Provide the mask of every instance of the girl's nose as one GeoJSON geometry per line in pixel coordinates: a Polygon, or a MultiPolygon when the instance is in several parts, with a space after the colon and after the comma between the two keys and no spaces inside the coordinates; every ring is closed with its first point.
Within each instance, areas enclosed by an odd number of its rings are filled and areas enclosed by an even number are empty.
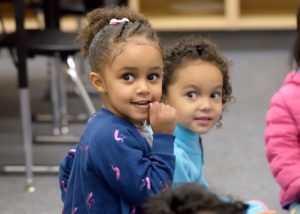
{"type": "Polygon", "coordinates": [[[203,111],[207,111],[211,110],[211,102],[209,98],[203,98],[199,100],[199,105],[198,105],[200,110],[203,111]]]}
{"type": "Polygon", "coordinates": [[[137,94],[139,94],[143,95],[148,94],[150,93],[150,89],[149,86],[146,81],[140,81],[137,86],[137,94]]]}

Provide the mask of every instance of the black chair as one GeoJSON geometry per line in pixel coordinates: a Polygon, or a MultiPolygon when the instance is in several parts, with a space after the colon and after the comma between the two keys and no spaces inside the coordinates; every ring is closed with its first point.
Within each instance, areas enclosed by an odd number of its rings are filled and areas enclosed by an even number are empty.
{"type": "MultiPolygon", "coordinates": [[[[30,104],[30,100],[28,88],[27,72],[26,59],[25,61],[26,50],[24,34],[25,34],[24,27],[24,2],[17,0],[13,0],[13,6],[15,14],[16,31],[15,33],[17,40],[13,41],[8,40],[3,23],[3,21],[1,18],[2,29],[4,33],[1,36],[1,48],[6,47],[11,51],[12,56],[14,56],[12,51],[14,47],[16,59],[14,59],[18,72],[18,84],[20,99],[20,112],[22,132],[22,140],[24,151],[25,158],[24,162],[24,166],[18,166],[14,167],[8,166],[2,166],[1,171],[5,173],[12,172],[19,172],[22,167],[26,177],[26,187],[28,192],[33,192],[35,189],[33,185],[33,175],[32,171],[33,166],[32,153],[32,129],[30,117],[31,113],[30,104]]],[[[0,3],[8,1],[1,0],[0,3]]]]}
{"type": "MultiPolygon", "coordinates": [[[[27,73],[26,58],[33,57],[37,55],[41,55],[51,57],[56,62],[58,68],[62,68],[66,66],[66,70],[68,74],[74,82],[77,87],[89,113],[95,112],[95,109],[80,79],[77,74],[75,64],[73,58],[80,49],[79,45],[74,42],[77,35],[76,33],[68,33],[60,31],[58,18],[60,12],[58,0],[43,0],[42,4],[45,17],[45,23],[46,29],[42,30],[24,30],[24,2],[19,0],[13,0],[17,28],[16,33],[5,35],[0,37],[0,45],[3,45],[11,50],[12,56],[18,70],[18,78],[20,93],[20,102],[22,126],[25,161],[23,168],[26,175],[27,190],[31,192],[34,191],[33,180],[33,172],[57,172],[57,166],[34,166],[32,154],[32,132],[30,116],[31,115],[27,73]]],[[[71,138],[66,135],[68,122],[66,107],[66,96],[64,87],[63,76],[64,72],[60,69],[53,69],[51,72],[51,95],[53,107],[54,122],[53,125],[53,133],[48,136],[42,136],[39,139],[35,138],[36,141],[41,140],[45,142],[63,142],[78,141],[78,137],[71,138]]],[[[7,172],[20,172],[20,165],[14,169],[12,165],[7,172]]],[[[90,5],[84,4],[85,8],[90,7],[90,5]]],[[[97,5],[92,8],[100,6],[97,3],[97,5]]]]}
{"type": "Polygon", "coordinates": [[[77,15],[81,16],[85,14],[86,13],[86,9],[85,8],[82,0],[61,0],[60,3],[60,7],[61,15],[69,14],[73,15],[77,15]]]}
{"type": "MultiPolygon", "coordinates": [[[[51,97],[53,113],[53,133],[49,135],[36,135],[34,139],[37,142],[71,142],[78,141],[78,136],[73,136],[67,135],[68,131],[68,126],[67,99],[64,78],[64,67],[66,67],[67,74],[71,77],[86,107],[88,114],[94,113],[95,109],[89,96],[77,73],[74,61],[74,57],[80,50],[80,46],[75,41],[77,33],[62,32],[59,27],[59,20],[57,14],[60,11],[58,1],[50,0],[43,0],[43,7],[45,15],[45,23],[46,29],[42,30],[26,30],[25,32],[27,53],[27,57],[33,57],[37,55],[52,57],[53,61],[56,66],[53,66],[51,70],[51,76],[50,80],[51,84],[51,97]]],[[[15,40],[16,42],[15,34],[7,35],[6,42],[12,45],[15,40]]]]}
{"type": "MultiPolygon", "coordinates": [[[[53,114],[54,118],[53,123],[53,133],[46,135],[35,136],[34,141],[45,142],[78,142],[79,135],[74,136],[68,135],[68,122],[66,104],[66,99],[64,78],[65,70],[73,81],[86,107],[88,114],[94,113],[95,109],[93,104],[77,73],[74,61],[74,56],[79,52],[81,47],[74,41],[78,33],[69,33],[63,32],[59,29],[59,25],[57,19],[46,18],[46,24],[47,28],[43,30],[24,30],[24,4],[17,0],[14,0],[16,15],[16,20],[17,32],[3,35],[0,36],[0,46],[9,48],[18,70],[22,123],[24,143],[25,159],[25,163],[23,169],[26,173],[27,183],[29,191],[34,191],[32,184],[33,180],[32,171],[45,172],[50,172],[57,171],[57,167],[47,166],[33,166],[32,147],[33,140],[30,119],[31,110],[30,112],[29,94],[27,90],[27,83],[26,62],[25,58],[34,57],[39,55],[51,57],[56,64],[51,71],[51,95],[53,114]]],[[[45,14],[50,15],[57,10],[57,1],[51,0],[44,1],[45,14]]],[[[20,166],[9,166],[2,169],[5,172],[20,172],[20,166]]]]}
{"type": "Polygon", "coordinates": [[[127,6],[128,4],[128,0],[82,0],[86,11],[90,11],[96,8],[101,7],[106,7],[123,6],[127,6]]]}

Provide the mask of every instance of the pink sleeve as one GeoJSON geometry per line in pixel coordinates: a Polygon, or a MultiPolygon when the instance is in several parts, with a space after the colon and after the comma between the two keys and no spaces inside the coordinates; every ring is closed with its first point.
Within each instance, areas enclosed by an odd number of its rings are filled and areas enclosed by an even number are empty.
{"type": "Polygon", "coordinates": [[[271,105],[266,118],[266,128],[265,132],[266,152],[267,158],[269,162],[270,167],[275,178],[285,193],[284,200],[294,200],[298,192],[300,192],[300,145],[298,141],[298,137],[297,128],[295,121],[290,112],[290,107],[286,102],[286,100],[280,90],[273,97],[271,101],[271,105]]]}

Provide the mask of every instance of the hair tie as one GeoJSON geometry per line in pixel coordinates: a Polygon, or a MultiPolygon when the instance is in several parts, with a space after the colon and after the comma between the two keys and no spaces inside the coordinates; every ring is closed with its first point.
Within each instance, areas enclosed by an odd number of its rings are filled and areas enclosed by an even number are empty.
{"type": "Polygon", "coordinates": [[[110,20],[109,24],[112,25],[116,25],[122,23],[131,21],[127,18],[117,19],[114,18],[110,20]]]}

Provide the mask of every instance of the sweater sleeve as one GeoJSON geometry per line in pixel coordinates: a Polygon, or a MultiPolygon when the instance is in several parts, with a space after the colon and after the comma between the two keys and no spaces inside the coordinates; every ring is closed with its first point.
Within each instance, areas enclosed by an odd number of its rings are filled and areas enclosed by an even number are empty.
{"type": "Polygon", "coordinates": [[[286,104],[286,99],[280,91],[272,97],[270,108],[267,114],[266,121],[265,139],[266,145],[266,153],[269,164],[273,174],[279,184],[284,191],[285,192],[285,196],[284,200],[292,201],[296,199],[296,195],[300,192],[300,146],[298,141],[299,135],[298,137],[296,123],[290,112],[289,105],[286,104]]]}
{"type": "Polygon", "coordinates": [[[141,139],[131,130],[126,127],[121,126],[114,129],[108,129],[94,137],[96,141],[92,143],[92,148],[89,149],[92,163],[95,171],[103,176],[110,188],[118,195],[126,201],[134,205],[138,205],[144,202],[147,197],[152,193],[157,193],[164,190],[172,182],[175,165],[175,157],[173,153],[173,148],[174,136],[165,134],[153,134],[153,144],[151,152],[146,142],[141,142],[141,139]]]}
{"type": "Polygon", "coordinates": [[[69,179],[69,178],[73,164],[76,151],[78,145],[77,143],[74,147],[69,150],[67,154],[61,162],[60,161],[59,168],[59,185],[61,193],[61,198],[62,202],[64,202],[65,196],[67,190],[67,186],[69,179]]]}

